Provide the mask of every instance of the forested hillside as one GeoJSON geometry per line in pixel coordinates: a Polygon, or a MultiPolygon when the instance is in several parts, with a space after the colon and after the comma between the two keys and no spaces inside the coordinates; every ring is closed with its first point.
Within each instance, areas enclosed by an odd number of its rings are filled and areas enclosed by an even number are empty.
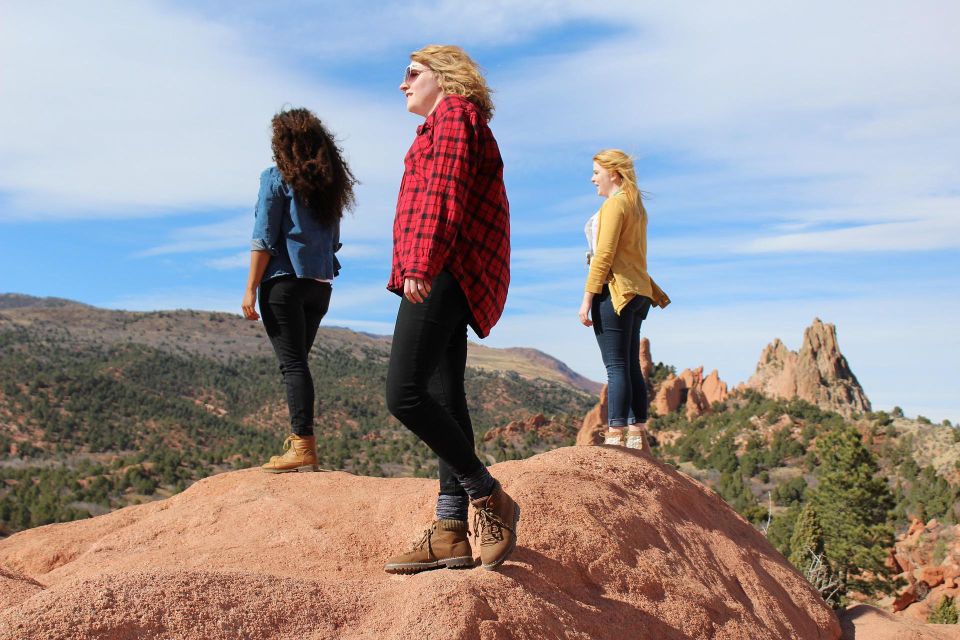
{"type": "MultiPolygon", "coordinates": [[[[278,452],[288,426],[278,368],[260,327],[227,315],[187,311],[140,314],[101,310],[60,300],[41,304],[8,305],[0,313],[0,507],[0,526],[8,532],[42,524],[85,517],[135,502],[169,495],[219,470],[257,465],[278,452]]],[[[340,329],[325,329],[314,348],[311,363],[319,406],[318,437],[322,466],[371,475],[433,475],[437,467],[431,454],[387,412],[383,397],[389,341],[340,329]]],[[[563,382],[521,376],[513,372],[470,369],[466,378],[477,440],[490,428],[534,414],[545,414],[553,423],[549,438],[533,438],[517,445],[495,441],[480,446],[490,461],[528,456],[537,451],[573,443],[581,416],[595,401],[590,395],[563,382]]]]}

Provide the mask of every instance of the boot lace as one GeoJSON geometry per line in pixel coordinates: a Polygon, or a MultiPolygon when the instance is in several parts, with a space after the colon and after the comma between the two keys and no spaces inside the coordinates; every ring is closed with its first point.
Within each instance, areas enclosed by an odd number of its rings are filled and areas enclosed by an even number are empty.
{"type": "Polygon", "coordinates": [[[420,540],[413,545],[413,549],[416,550],[422,549],[426,544],[429,550],[433,549],[430,546],[433,531],[432,527],[424,531],[422,536],[420,540]]]}
{"type": "Polygon", "coordinates": [[[481,546],[485,545],[496,544],[504,539],[503,528],[512,532],[513,528],[505,523],[501,518],[494,513],[492,507],[487,506],[485,507],[476,509],[474,516],[474,521],[473,525],[475,538],[479,535],[481,546]]]}

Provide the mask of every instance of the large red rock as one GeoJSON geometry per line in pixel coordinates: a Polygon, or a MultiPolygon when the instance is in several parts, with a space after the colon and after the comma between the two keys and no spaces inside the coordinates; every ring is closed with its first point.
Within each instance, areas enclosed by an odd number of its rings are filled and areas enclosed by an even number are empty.
{"type": "Polygon", "coordinates": [[[651,353],[650,342],[648,338],[642,338],[639,347],[639,355],[641,372],[647,384],[648,391],[652,390],[652,378],[654,367],[651,353]]]}
{"type": "Polygon", "coordinates": [[[669,466],[630,449],[570,446],[520,461],[503,462],[490,469],[522,506],[519,548],[500,571],[440,570],[413,576],[390,576],[381,571],[385,556],[406,549],[432,517],[437,482],[424,479],[383,479],[336,473],[269,475],[250,469],[209,477],[166,501],[131,507],[85,521],[40,527],[0,541],[0,563],[46,586],[0,609],[0,638],[26,640],[65,638],[112,640],[161,637],[211,640],[243,638],[597,638],[678,640],[839,639],[839,620],[812,588],[762,536],[710,490],[669,466]]]}
{"type": "Polygon", "coordinates": [[[714,369],[708,376],[703,379],[701,387],[705,398],[709,405],[718,402],[724,402],[729,396],[728,384],[720,379],[718,370],[714,369]]]}
{"type": "Polygon", "coordinates": [[[960,574],[960,525],[948,525],[932,520],[925,524],[918,519],[913,518],[909,529],[898,537],[891,554],[894,566],[903,570],[895,576],[907,584],[896,596],[892,604],[892,610],[910,619],[924,621],[943,596],[955,597],[960,590],[957,579],[960,574]]]}
{"type": "Polygon", "coordinates": [[[605,384],[601,390],[599,402],[592,410],[585,415],[581,428],[578,433],[576,441],[576,446],[586,446],[602,444],[607,427],[608,415],[608,394],[607,387],[605,384]]]}
{"type": "Polygon", "coordinates": [[[770,397],[786,399],[798,398],[849,417],[854,414],[870,411],[871,404],[839,348],[835,325],[823,323],[818,317],[804,332],[803,342],[799,352],[792,352],[778,339],[766,347],[761,354],[755,373],[747,382],[745,386],[770,397]]]}
{"type": "Polygon", "coordinates": [[[679,379],[683,382],[686,392],[685,411],[688,419],[693,419],[710,412],[710,405],[702,389],[703,377],[703,367],[701,366],[694,370],[686,369],[680,373],[679,379]]]}
{"type": "Polygon", "coordinates": [[[960,628],[956,625],[932,625],[904,619],[866,605],[856,605],[845,610],[841,615],[841,622],[844,640],[960,640],[960,628]]]}
{"type": "Polygon", "coordinates": [[[659,385],[659,387],[653,402],[654,411],[659,415],[666,415],[676,410],[681,406],[683,399],[683,394],[685,389],[683,380],[671,374],[659,385]]]}

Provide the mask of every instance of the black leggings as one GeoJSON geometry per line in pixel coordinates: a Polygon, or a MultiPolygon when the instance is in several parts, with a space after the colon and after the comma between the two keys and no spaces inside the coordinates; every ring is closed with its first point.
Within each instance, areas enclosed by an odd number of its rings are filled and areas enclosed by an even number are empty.
{"type": "Polygon", "coordinates": [[[457,281],[445,270],[433,280],[430,294],[423,303],[414,304],[402,298],[397,317],[387,378],[386,397],[390,412],[434,451],[439,458],[440,494],[466,496],[457,476],[463,477],[478,472],[484,466],[475,453],[473,429],[467,406],[464,383],[467,348],[467,325],[471,316],[466,299],[457,281]]]}
{"type": "Polygon", "coordinates": [[[320,322],[328,309],[332,288],[330,284],[310,279],[302,279],[291,276],[282,276],[265,281],[260,285],[259,306],[264,326],[277,356],[285,387],[292,431],[297,436],[313,436],[315,398],[312,378],[308,365],[308,355],[315,339],[320,322]]]}

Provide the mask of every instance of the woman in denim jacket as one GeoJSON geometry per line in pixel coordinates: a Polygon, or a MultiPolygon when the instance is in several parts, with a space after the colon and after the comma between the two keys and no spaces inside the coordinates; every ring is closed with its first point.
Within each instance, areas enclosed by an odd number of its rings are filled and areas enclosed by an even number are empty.
{"type": "Polygon", "coordinates": [[[254,321],[262,317],[265,329],[278,358],[286,391],[292,432],[284,444],[285,453],[272,459],[261,467],[265,472],[317,471],[318,463],[314,430],[314,387],[308,364],[308,356],[322,318],[328,309],[333,279],[339,272],[340,265],[335,255],[340,246],[339,225],[344,209],[353,206],[355,180],[331,134],[314,114],[304,108],[281,111],[272,120],[272,148],[276,165],[262,171],[252,241],[249,275],[241,309],[245,318],[254,321]],[[255,310],[258,286],[260,315],[255,310]]]}

